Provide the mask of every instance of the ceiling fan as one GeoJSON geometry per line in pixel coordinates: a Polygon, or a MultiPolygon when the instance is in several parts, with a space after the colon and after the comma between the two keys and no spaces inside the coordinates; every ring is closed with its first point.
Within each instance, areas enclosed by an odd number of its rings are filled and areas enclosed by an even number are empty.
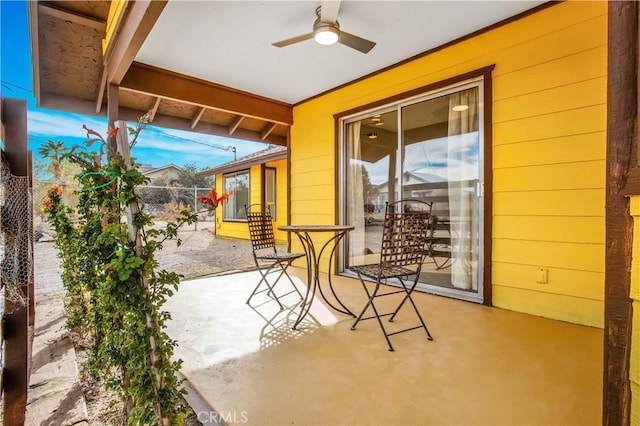
{"type": "Polygon", "coordinates": [[[340,1],[322,1],[321,6],[318,6],[315,12],[317,17],[314,23],[312,32],[273,43],[271,44],[276,47],[283,47],[314,38],[319,44],[329,45],[337,42],[352,48],[366,54],[376,45],[376,43],[346,32],[341,30],[337,18],[340,5],[340,1]]]}

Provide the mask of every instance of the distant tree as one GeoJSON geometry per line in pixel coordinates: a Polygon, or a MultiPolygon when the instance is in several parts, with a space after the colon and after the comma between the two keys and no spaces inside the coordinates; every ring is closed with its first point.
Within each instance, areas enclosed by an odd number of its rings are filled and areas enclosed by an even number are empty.
{"type": "Polygon", "coordinates": [[[50,179],[51,177],[47,171],[47,169],[49,166],[49,162],[43,159],[39,158],[34,158],[33,161],[32,169],[33,176],[36,181],[40,181],[50,179]]]}
{"type": "Polygon", "coordinates": [[[188,163],[182,167],[182,170],[178,174],[178,180],[182,186],[187,187],[192,187],[196,186],[202,188],[210,188],[214,186],[215,182],[213,176],[203,177],[198,177],[197,174],[198,173],[206,169],[207,168],[198,168],[194,163],[188,163]]]}
{"type": "Polygon", "coordinates": [[[361,165],[355,165],[351,167],[356,167],[360,169],[362,174],[363,194],[364,199],[366,203],[370,203],[378,194],[378,190],[371,182],[367,168],[361,165]]]}
{"type": "Polygon", "coordinates": [[[358,164],[350,166],[354,168],[354,172],[360,169],[362,176],[363,196],[365,207],[365,212],[372,213],[375,209],[375,205],[374,207],[373,201],[378,194],[377,188],[372,184],[369,176],[368,171],[363,165],[358,164]]]}
{"type": "Polygon", "coordinates": [[[39,148],[38,152],[43,158],[34,160],[33,168],[36,180],[53,180],[60,184],[74,181],[82,169],[78,164],[71,162],[68,158],[70,151],[68,148],[64,147],[64,143],[60,141],[54,142],[49,140],[39,148]]]}
{"type": "Polygon", "coordinates": [[[68,151],[68,149],[64,147],[64,143],[61,141],[56,141],[48,140],[45,144],[38,149],[38,153],[43,157],[48,159],[49,163],[45,170],[47,172],[53,176],[56,181],[61,181],[63,176],[63,169],[65,161],[65,155],[68,151]]]}
{"type": "MultiPolygon", "coordinates": [[[[49,140],[39,148],[38,152],[43,158],[33,160],[33,173],[35,181],[54,181],[62,190],[62,201],[66,204],[72,204],[76,202],[76,198],[73,194],[75,187],[75,183],[82,170],[78,164],[69,160],[70,149],[65,147],[62,141],[53,142],[49,140]]],[[[46,192],[49,188],[51,184],[40,185],[36,184],[34,188],[34,197],[39,200],[45,198],[46,192]]]]}

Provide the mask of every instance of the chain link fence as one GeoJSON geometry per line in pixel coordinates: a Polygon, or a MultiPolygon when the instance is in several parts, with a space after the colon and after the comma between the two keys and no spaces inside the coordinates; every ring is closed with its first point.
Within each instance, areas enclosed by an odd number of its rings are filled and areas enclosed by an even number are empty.
{"type": "MultiPolygon", "coordinates": [[[[191,279],[209,275],[251,270],[255,268],[252,253],[251,241],[247,240],[220,238],[216,236],[216,219],[214,214],[206,209],[205,205],[197,200],[197,196],[206,196],[212,188],[194,188],[167,186],[140,186],[137,191],[144,205],[144,211],[154,217],[155,226],[164,227],[167,222],[174,220],[181,210],[187,209],[198,212],[199,221],[192,225],[183,225],[179,230],[180,245],[174,240],[165,241],[164,248],[157,253],[157,259],[161,268],[178,273],[185,279],[191,279]]],[[[47,219],[42,206],[43,202],[47,197],[47,191],[51,186],[56,185],[62,188],[62,196],[66,205],[73,206],[78,203],[77,185],[51,181],[34,181],[33,189],[34,240],[38,243],[45,243],[53,240],[55,233],[47,219]]],[[[54,261],[56,255],[53,244],[38,244],[39,255],[54,261]]],[[[40,286],[47,284],[40,282],[40,286]]]]}
{"type": "MultiPolygon", "coordinates": [[[[18,306],[26,306],[28,302],[27,286],[32,280],[33,269],[32,258],[31,222],[27,219],[32,215],[29,193],[29,178],[25,176],[15,176],[11,174],[9,166],[5,161],[1,159],[0,164],[0,279],[4,292],[3,297],[18,306]]],[[[0,303],[4,308],[4,303],[0,303]]]]}
{"type": "Polygon", "coordinates": [[[212,212],[208,210],[206,205],[197,200],[197,196],[206,196],[211,188],[160,186],[144,186],[137,188],[137,192],[144,205],[145,213],[152,215],[155,219],[156,223],[174,221],[181,211],[186,209],[192,212],[198,212],[198,222],[192,225],[194,230],[210,229],[215,235],[215,216],[212,212]]]}
{"type": "MultiPolygon", "coordinates": [[[[198,212],[198,222],[192,225],[184,225],[183,229],[189,228],[195,231],[208,230],[215,235],[215,216],[204,204],[197,200],[197,196],[206,196],[211,188],[164,186],[154,186],[148,185],[137,188],[137,192],[144,206],[144,211],[154,217],[154,222],[159,226],[175,220],[182,210],[186,210],[198,212]]],[[[34,225],[36,241],[44,234],[53,235],[43,208],[43,203],[47,196],[48,189],[55,185],[63,189],[62,198],[67,206],[76,206],[78,199],[77,193],[78,187],[76,182],[69,183],[52,181],[35,181],[33,187],[34,225]]]]}

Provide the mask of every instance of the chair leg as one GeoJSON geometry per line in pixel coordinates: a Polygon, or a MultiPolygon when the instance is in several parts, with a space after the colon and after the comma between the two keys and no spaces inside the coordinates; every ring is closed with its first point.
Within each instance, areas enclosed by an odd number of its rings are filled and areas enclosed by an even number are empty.
{"type": "Polygon", "coordinates": [[[261,285],[264,280],[265,279],[261,279],[254,289],[251,293],[248,299],[247,298],[246,304],[249,304],[252,298],[256,293],[258,289],[261,285]]]}
{"type": "Polygon", "coordinates": [[[276,263],[273,264],[268,267],[265,273],[259,266],[258,262],[256,260],[256,264],[258,267],[258,271],[261,275],[261,279],[252,292],[246,302],[246,304],[249,304],[252,298],[257,294],[259,289],[263,282],[266,286],[268,288],[262,291],[267,291],[267,295],[268,295],[278,303],[281,311],[284,307],[275,294],[273,290],[273,286],[268,283],[267,276],[273,267],[276,263]]]}
{"type": "Polygon", "coordinates": [[[256,265],[261,276],[261,279],[252,292],[246,302],[248,304],[255,295],[261,291],[258,291],[263,283],[268,288],[262,291],[267,291],[267,295],[276,300],[280,307],[280,311],[284,309],[284,305],[280,301],[274,290],[276,285],[284,275],[285,275],[293,287],[294,291],[300,296],[301,300],[303,297],[299,290],[295,285],[292,279],[286,270],[291,262],[284,262],[277,260],[267,268],[261,268],[258,262],[256,260],[256,265]],[[267,277],[271,273],[275,273],[279,272],[276,278],[271,285],[267,277]],[[275,269],[278,266],[280,270],[275,269]]]}
{"type": "Polygon", "coordinates": [[[422,327],[427,332],[428,340],[432,341],[433,339],[420,313],[411,296],[417,284],[419,274],[417,274],[411,288],[407,288],[407,287],[403,279],[399,279],[401,283],[402,287],[406,293],[403,299],[395,311],[390,318],[389,322],[392,322],[399,311],[406,301],[409,300],[420,322],[422,327]]]}
{"type": "Polygon", "coordinates": [[[402,287],[406,294],[394,312],[391,316],[389,320],[392,323],[395,318],[395,317],[411,294],[417,283],[417,275],[415,280],[410,291],[407,291],[407,289],[404,281],[400,278],[398,278],[402,286],[402,287]]]}
{"type": "Polygon", "coordinates": [[[378,312],[372,299],[371,304],[371,306],[375,314],[375,316],[378,322],[382,332],[388,345],[389,351],[394,351],[394,349],[392,345],[388,335],[378,312]]]}
{"type": "Polygon", "coordinates": [[[432,341],[433,339],[426,325],[413,300],[410,296],[409,300],[421,323],[421,324],[425,331],[427,335],[429,341],[432,341]]]}
{"type": "Polygon", "coordinates": [[[302,294],[301,293],[286,270],[289,266],[290,266],[291,262],[288,262],[284,265],[281,264],[283,274],[287,277],[296,292],[297,292],[301,299],[303,298],[302,294]]]}
{"type": "Polygon", "coordinates": [[[394,349],[384,326],[381,320],[377,309],[374,303],[374,298],[377,297],[377,293],[380,287],[380,282],[378,281],[374,290],[370,293],[361,277],[360,278],[361,282],[369,298],[365,306],[356,319],[351,328],[351,330],[355,330],[356,326],[370,306],[373,310],[375,316],[387,343],[389,351],[394,351],[394,349]]]}
{"type": "MultiPolygon", "coordinates": [[[[277,278],[273,281],[273,285],[270,286],[271,289],[270,292],[273,298],[278,299],[274,292],[275,285],[279,282],[283,275],[287,277],[292,286],[294,290],[300,297],[302,300],[303,296],[295,285],[292,279],[286,271],[287,268],[290,264],[290,262],[286,262],[276,261],[272,266],[272,268],[277,264],[280,269],[280,272],[277,278]]],[[[285,293],[290,294],[291,293],[285,293]]]]}
{"type": "Polygon", "coordinates": [[[367,310],[369,306],[372,303],[373,297],[366,286],[363,280],[359,275],[360,280],[363,287],[367,295],[368,299],[368,300],[364,307],[356,319],[351,327],[351,330],[355,330],[356,327],[358,323],[361,319],[367,310]]]}

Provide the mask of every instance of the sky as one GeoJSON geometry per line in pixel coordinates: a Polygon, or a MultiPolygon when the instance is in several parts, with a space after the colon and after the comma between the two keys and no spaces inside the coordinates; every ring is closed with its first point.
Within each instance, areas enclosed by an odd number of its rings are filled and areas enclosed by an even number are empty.
{"type": "MultiPolygon", "coordinates": [[[[48,140],[61,141],[70,146],[81,144],[86,140],[86,133],[82,128],[84,124],[102,134],[106,135],[107,125],[106,118],[75,114],[37,108],[32,91],[32,81],[30,57],[30,48],[27,17],[27,5],[25,0],[0,0],[0,76],[2,97],[23,99],[27,102],[28,120],[28,142],[35,158],[39,158],[38,148],[48,140]]],[[[226,147],[235,147],[238,158],[268,147],[264,144],[170,129],[164,129],[153,126],[149,126],[142,132],[131,154],[140,163],[159,167],[169,164],[180,166],[187,164],[194,164],[200,168],[211,167],[234,160],[234,153],[226,147]]]]}
{"type": "MultiPolygon", "coordinates": [[[[479,132],[473,132],[464,134],[432,139],[409,145],[405,147],[403,170],[427,175],[431,181],[462,180],[473,180],[479,178],[479,132]]],[[[372,184],[377,185],[385,184],[389,179],[388,175],[389,169],[389,156],[385,156],[375,163],[360,162],[366,169],[372,184]]]]}

